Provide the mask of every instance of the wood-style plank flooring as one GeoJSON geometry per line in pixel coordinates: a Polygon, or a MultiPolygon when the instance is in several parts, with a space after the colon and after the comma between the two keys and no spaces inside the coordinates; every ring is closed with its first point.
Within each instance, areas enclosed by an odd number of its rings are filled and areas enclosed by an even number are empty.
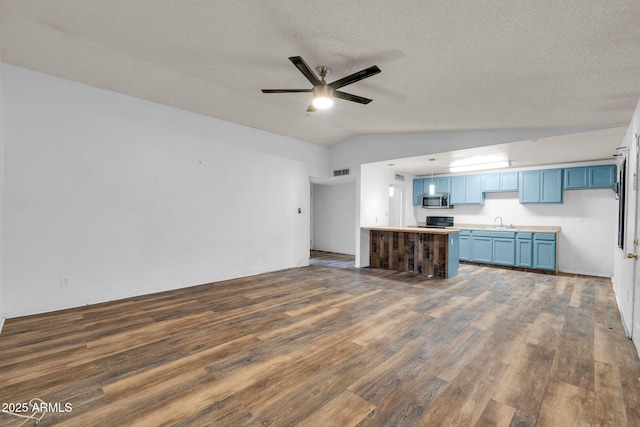
{"type": "MultiPolygon", "coordinates": [[[[7,320],[0,336],[0,403],[21,403],[37,397],[51,406],[52,412],[43,413],[39,426],[427,426],[640,426],[640,364],[631,342],[625,336],[609,279],[566,275],[557,276],[463,264],[459,275],[450,279],[427,279],[422,276],[353,267],[353,257],[315,252],[310,266],[57,312],[7,320]]],[[[1,426],[34,425],[35,421],[0,412],[1,426]]]]}

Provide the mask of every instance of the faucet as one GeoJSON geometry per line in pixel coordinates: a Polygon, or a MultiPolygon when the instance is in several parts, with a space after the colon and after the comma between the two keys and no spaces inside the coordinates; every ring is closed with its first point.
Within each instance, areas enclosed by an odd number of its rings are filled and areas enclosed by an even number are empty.
{"type": "Polygon", "coordinates": [[[494,220],[494,222],[499,219],[500,219],[500,227],[503,227],[503,220],[501,216],[497,216],[494,220]]]}

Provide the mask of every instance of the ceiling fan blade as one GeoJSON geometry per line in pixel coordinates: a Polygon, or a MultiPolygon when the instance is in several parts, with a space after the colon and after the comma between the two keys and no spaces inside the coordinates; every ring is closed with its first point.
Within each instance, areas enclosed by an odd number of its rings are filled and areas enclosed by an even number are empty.
{"type": "Polygon", "coordinates": [[[307,92],[311,92],[314,90],[312,89],[262,89],[261,91],[264,93],[294,93],[307,92]]]}
{"type": "Polygon", "coordinates": [[[335,89],[339,88],[353,83],[358,81],[372,76],[381,72],[381,70],[375,65],[335,81],[327,85],[335,89]]]}
{"type": "Polygon", "coordinates": [[[289,57],[290,60],[302,73],[312,84],[313,86],[317,86],[322,84],[320,80],[318,79],[316,75],[303,59],[299,55],[294,57],[289,57]]]}
{"type": "Polygon", "coordinates": [[[334,91],[334,97],[349,101],[358,102],[356,103],[366,104],[371,103],[372,99],[362,97],[339,91],[335,90],[337,91],[334,91]]]}

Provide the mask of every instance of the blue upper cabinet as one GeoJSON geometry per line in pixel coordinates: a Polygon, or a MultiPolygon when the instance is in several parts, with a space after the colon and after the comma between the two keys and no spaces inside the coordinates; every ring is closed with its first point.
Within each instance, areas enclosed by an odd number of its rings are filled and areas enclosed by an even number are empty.
{"type": "MultiPolygon", "coordinates": [[[[559,169],[549,169],[493,173],[481,175],[463,175],[447,177],[434,177],[435,193],[449,193],[451,205],[476,204],[484,204],[486,192],[519,192],[519,203],[563,203],[563,190],[580,189],[610,188],[616,181],[616,164],[610,164],[559,169]]],[[[413,182],[413,205],[421,205],[421,196],[429,191],[429,184],[433,182],[431,178],[416,178],[413,182]]]]}
{"type": "Polygon", "coordinates": [[[454,205],[459,204],[484,204],[483,181],[482,175],[468,175],[466,176],[455,176],[451,177],[450,203],[454,205]]]}
{"type": "Polygon", "coordinates": [[[484,204],[484,195],[482,187],[483,180],[482,179],[482,175],[471,175],[465,177],[465,199],[467,204],[484,204]]]}
{"type": "Polygon", "coordinates": [[[588,167],[575,167],[573,168],[568,168],[564,170],[564,189],[581,189],[588,188],[588,167]]]}
{"type": "Polygon", "coordinates": [[[581,189],[604,188],[610,188],[616,181],[616,164],[610,164],[608,165],[602,165],[568,168],[564,169],[564,189],[581,189]]]}
{"type": "Polygon", "coordinates": [[[608,165],[590,166],[588,180],[589,188],[611,188],[616,181],[616,164],[608,165]]]}
{"type": "Polygon", "coordinates": [[[506,172],[502,173],[486,174],[482,176],[483,182],[483,192],[497,192],[518,191],[518,172],[506,172]]]}
{"type": "Polygon", "coordinates": [[[500,191],[518,191],[519,187],[518,176],[518,172],[510,172],[508,173],[500,173],[500,191]]]}
{"type": "Polygon", "coordinates": [[[500,191],[500,174],[497,173],[493,174],[487,174],[483,175],[483,190],[486,192],[496,192],[500,191]]]}
{"type": "Polygon", "coordinates": [[[435,192],[439,194],[446,193],[450,193],[451,191],[451,178],[449,177],[436,177],[435,179],[434,177],[435,188],[435,192]]]}
{"type": "Polygon", "coordinates": [[[466,203],[465,186],[465,176],[455,176],[451,178],[450,203],[454,205],[458,204],[462,204],[466,203]]]}
{"type": "Polygon", "coordinates": [[[562,203],[562,188],[563,169],[547,169],[541,170],[524,171],[519,173],[519,199],[520,203],[562,203]]]}
{"type": "MultiPolygon", "coordinates": [[[[428,194],[429,190],[429,186],[433,180],[429,177],[430,178],[415,178],[413,181],[413,205],[422,205],[422,194],[428,194]]],[[[434,177],[433,181],[435,188],[435,194],[447,193],[451,193],[451,177],[434,177]]]]}
{"type": "Polygon", "coordinates": [[[519,177],[519,188],[520,186],[519,199],[520,203],[540,203],[540,171],[526,171],[524,172],[520,172],[519,177]]]}
{"type": "Polygon", "coordinates": [[[413,180],[413,204],[416,205],[421,205],[422,203],[422,178],[417,178],[413,180]]]}
{"type": "Polygon", "coordinates": [[[541,170],[541,198],[540,203],[562,203],[562,187],[563,169],[550,169],[548,170],[541,170]]]}

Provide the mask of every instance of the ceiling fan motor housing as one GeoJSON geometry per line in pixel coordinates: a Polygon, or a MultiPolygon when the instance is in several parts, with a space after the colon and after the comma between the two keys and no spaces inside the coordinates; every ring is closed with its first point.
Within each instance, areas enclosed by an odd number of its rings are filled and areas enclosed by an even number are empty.
{"type": "Polygon", "coordinates": [[[325,84],[320,86],[315,86],[313,89],[313,94],[314,98],[321,97],[328,98],[332,98],[334,90],[329,86],[325,84]]]}

